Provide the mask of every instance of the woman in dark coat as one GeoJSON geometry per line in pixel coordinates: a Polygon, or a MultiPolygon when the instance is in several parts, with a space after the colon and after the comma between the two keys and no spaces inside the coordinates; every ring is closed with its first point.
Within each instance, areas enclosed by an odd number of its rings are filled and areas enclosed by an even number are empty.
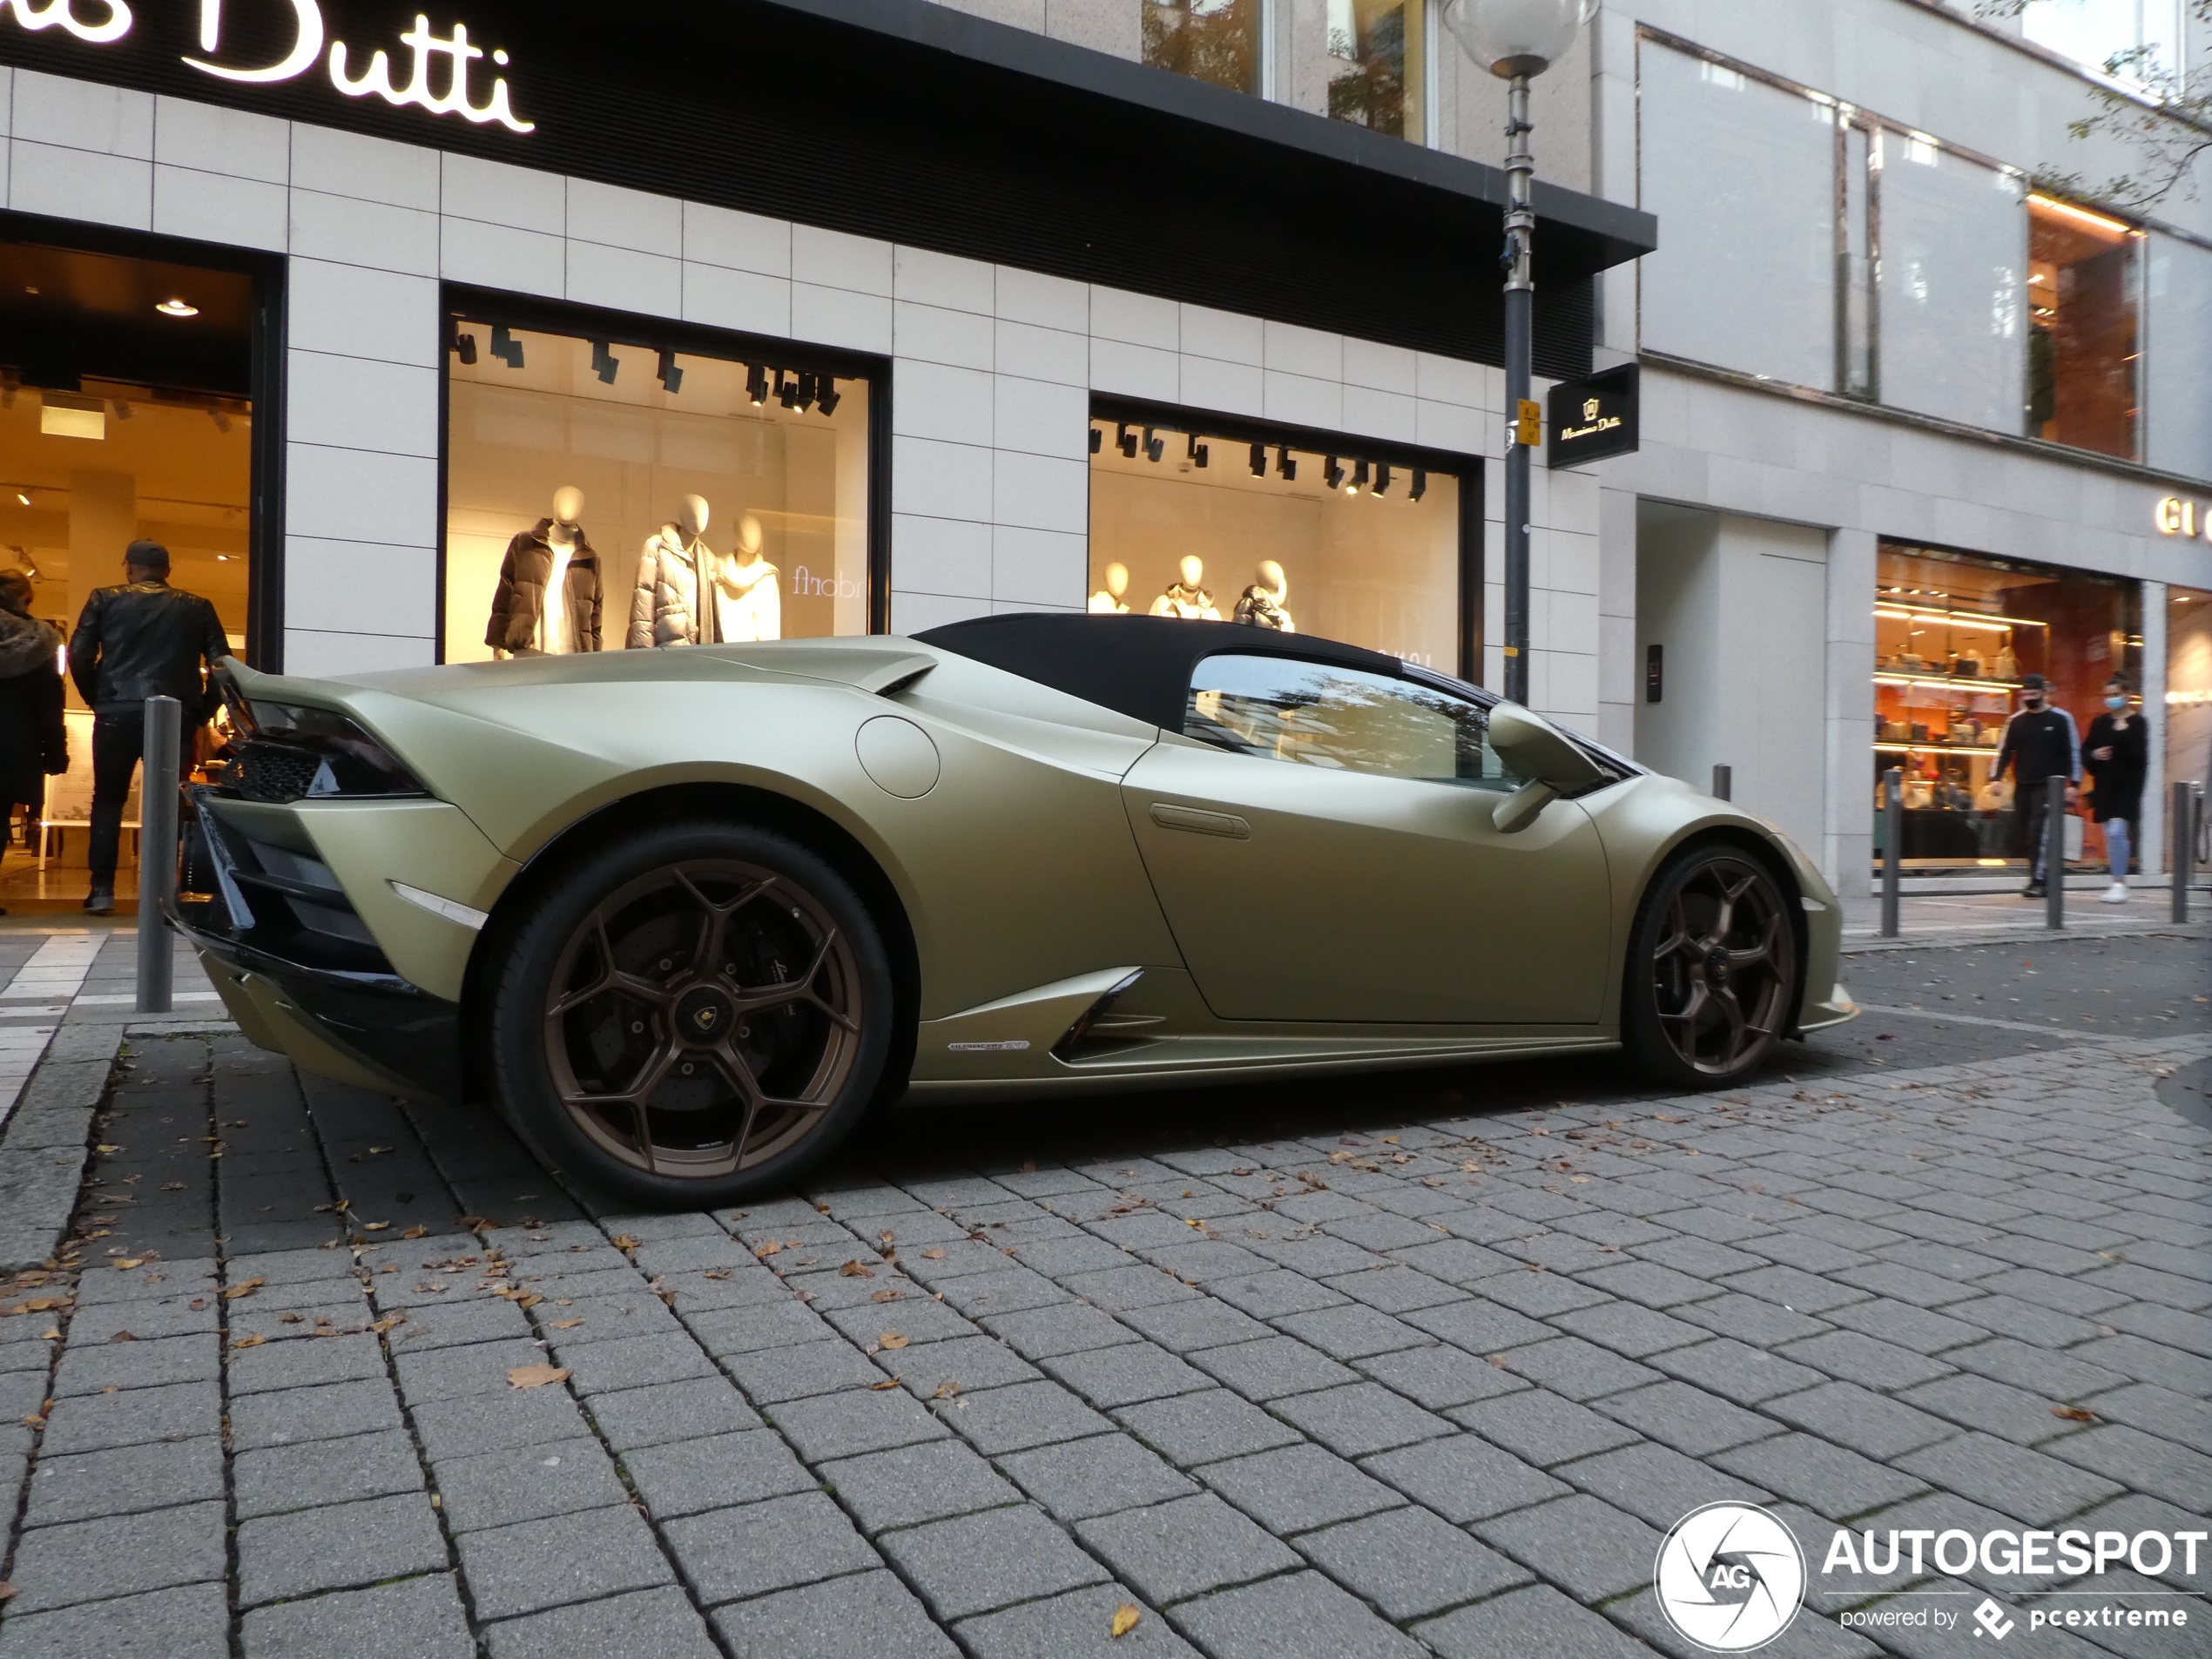
{"type": "MultiPolygon", "coordinates": [[[[12,805],[23,804],[35,829],[43,809],[45,776],[67,771],[68,757],[63,715],[64,694],[59,663],[61,639],[54,629],[28,615],[34,593],[30,577],[18,570],[0,571],[0,813],[11,814],[12,805]]],[[[0,848],[5,847],[4,828],[0,826],[0,848]]]]}
{"type": "Polygon", "coordinates": [[[2091,805],[2093,819],[2103,826],[2111,882],[2102,898],[2105,902],[2124,902],[2128,897],[2126,880],[2131,856],[2131,830],[2140,820],[2141,797],[2148,772],[2148,723],[2141,709],[2130,709],[2127,679],[2115,675],[2105,685],[2106,711],[2094,717],[2081,744],[2085,766],[2094,781],[2091,805]]]}

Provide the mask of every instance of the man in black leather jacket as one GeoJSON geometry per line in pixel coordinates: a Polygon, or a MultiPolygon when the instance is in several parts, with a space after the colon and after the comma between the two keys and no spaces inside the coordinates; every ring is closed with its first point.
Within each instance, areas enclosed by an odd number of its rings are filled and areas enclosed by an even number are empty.
{"type": "Polygon", "coordinates": [[[111,914],[123,811],[145,745],[144,700],[158,694],[176,698],[183,707],[184,752],[191,752],[192,735],[212,712],[214,695],[202,674],[231,651],[215,607],[206,598],[169,587],[170,553],[156,541],[137,540],[125,550],[125,584],[97,590],[89,598],[67,648],[71,680],[95,712],[92,753],[94,786],[90,838],[91,890],[83,907],[93,914],[111,914]]]}

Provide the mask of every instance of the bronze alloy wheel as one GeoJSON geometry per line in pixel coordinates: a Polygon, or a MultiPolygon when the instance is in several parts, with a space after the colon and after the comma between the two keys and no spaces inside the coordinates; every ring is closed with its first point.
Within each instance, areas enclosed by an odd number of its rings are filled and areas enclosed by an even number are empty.
{"type": "Polygon", "coordinates": [[[1715,848],[1676,867],[1655,895],[1657,904],[1646,929],[1652,1016],[1679,1067],[1705,1080],[1733,1079],[1754,1067],[1779,1039],[1789,1022],[1796,982],[1796,941],[1784,893],[1771,873],[1748,855],[1715,848]]]}
{"type": "Polygon", "coordinates": [[[618,887],[576,925],[556,961],[543,999],[543,1053],[552,1086],[574,1129],[597,1150],[631,1169],[667,1180],[709,1181],[752,1169],[804,1142],[840,1097],[860,1051],[867,1002],[853,942],[824,903],[788,876],[738,860],[693,859],[655,869],[618,887]]]}

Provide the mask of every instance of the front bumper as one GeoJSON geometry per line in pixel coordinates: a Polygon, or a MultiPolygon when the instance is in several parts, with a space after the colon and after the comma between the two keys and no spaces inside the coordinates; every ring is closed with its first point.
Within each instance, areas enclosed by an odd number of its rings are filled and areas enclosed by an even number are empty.
{"type": "Polygon", "coordinates": [[[195,855],[205,861],[190,874],[193,885],[208,890],[183,892],[170,918],[198,950],[212,983],[249,1040],[291,1057],[306,1070],[361,1087],[409,1097],[457,1100],[462,1085],[460,1006],[415,986],[395,971],[327,867],[300,847],[264,839],[273,821],[265,809],[236,823],[216,791],[189,791],[196,815],[195,855]]]}

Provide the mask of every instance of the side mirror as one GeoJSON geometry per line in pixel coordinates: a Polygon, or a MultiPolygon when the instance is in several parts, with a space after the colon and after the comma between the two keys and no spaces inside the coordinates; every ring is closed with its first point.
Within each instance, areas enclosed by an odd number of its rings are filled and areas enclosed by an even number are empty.
{"type": "Polygon", "coordinates": [[[1501,833],[1514,833],[1534,821],[1547,804],[1562,793],[1597,781],[1605,774],[1588,755],[1555,727],[1521,705],[1501,702],[1491,710],[1487,728],[1491,746],[1509,770],[1529,781],[1494,809],[1493,822],[1501,833]]]}

